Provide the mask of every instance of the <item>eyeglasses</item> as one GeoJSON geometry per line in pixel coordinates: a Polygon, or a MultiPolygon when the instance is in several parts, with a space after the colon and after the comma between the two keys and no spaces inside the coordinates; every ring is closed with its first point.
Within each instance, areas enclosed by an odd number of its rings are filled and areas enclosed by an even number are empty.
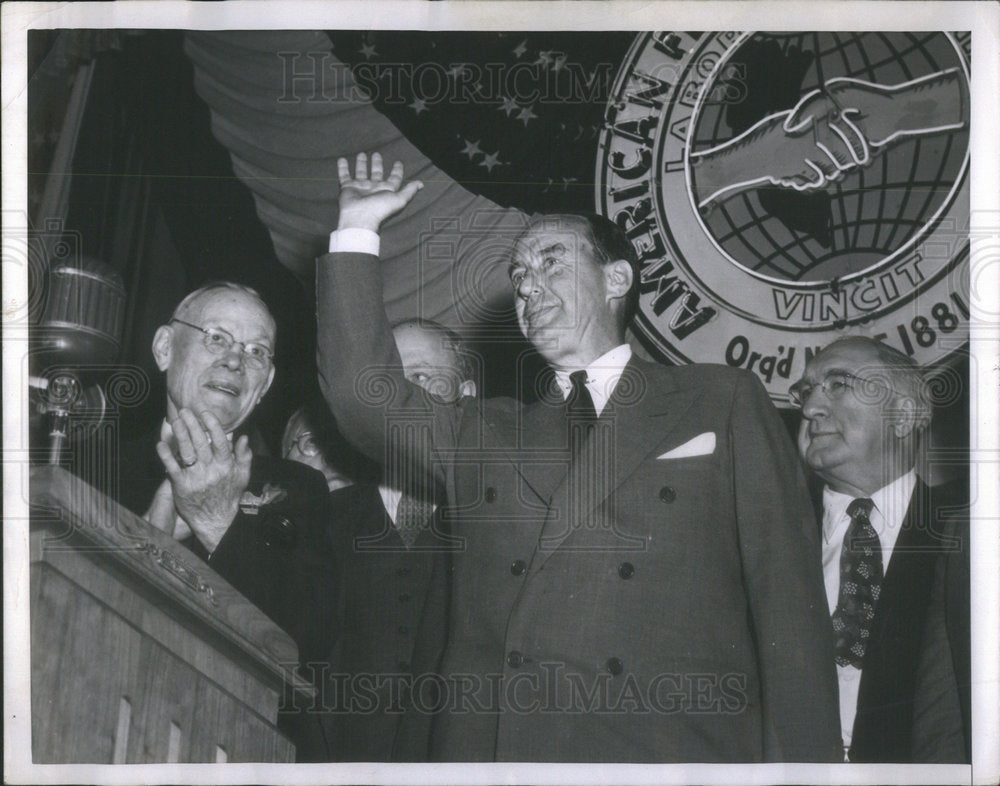
{"type": "Polygon", "coordinates": [[[238,343],[241,347],[241,354],[247,367],[258,370],[266,369],[273,360],[273,354],[270,349],[263,345],[253,342],[237,342],[232,335],[220,328],[204,328],[174,317],[170,322],[175,322],[204,333],[203,344],[210,353],[218,355],[228,352],[238,343]]]}
{"type": "Polygon", "coordinates": [[[847,372],[839,371],[829,371],[820,383],[810,383],[803,379],[792,385],[789,390],[790,403],[797,408],[802,408],[816,388],[821,388],[828,399],[834,401],[842,398],[847,391],[861,387],[861,392],[869,403],[874,403],[877,399],[866,386],[874,386],[891,392],[891,388],[876,380],[862,378],[847,372]]]}
{"type": "Polygon", "coordinates": [[[310,457],[318,455],[320,451],[320,447],[312,432],[302,432],[289,444],[289,453],[292,447],[296,447],[301,454],[310,457]]]}

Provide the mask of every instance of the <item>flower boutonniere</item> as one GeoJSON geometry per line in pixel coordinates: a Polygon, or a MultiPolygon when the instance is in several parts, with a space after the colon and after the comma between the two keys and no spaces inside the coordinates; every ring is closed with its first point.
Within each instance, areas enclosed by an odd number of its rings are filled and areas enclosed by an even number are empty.
{"type": "Polygon", "coordinates": [[[244,492],[240,499],[239,505],[241,512],[251,515],[258,515],[263,507],[284,500],[288,495],[287,490],[279,485],[268,483],[264,485],[259,496],[248,490],[244,492]]]}

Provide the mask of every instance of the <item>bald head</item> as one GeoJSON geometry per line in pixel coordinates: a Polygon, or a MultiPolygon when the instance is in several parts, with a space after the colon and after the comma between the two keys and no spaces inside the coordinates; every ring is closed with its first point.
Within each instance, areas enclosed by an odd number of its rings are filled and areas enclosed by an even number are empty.
{"type": "Polygon", "coordinates": [[[273,356],[276,336],[274,319],[257,293],[248,287],[226,282],[207,286],[195,291],[181,301],[168,324],[162,326],[155,332],[152,349],[157,366],[167,377],[167,418],[173,420],[181,409],[189,409],[198,416],[207,411],[213,413],[226,432],[230,433],[247,419],[271,385],[274,375],[273,356]]]}
{"type": "Polygon", "coordinates": [[[423,388],[444,403],[454,403],[464,396],[475,396],[477,391],[471,359],[462,339],[454,332],[435,322],[424,320],[408,320],[393,327],[393,333],[406,378],[423,388]]]}

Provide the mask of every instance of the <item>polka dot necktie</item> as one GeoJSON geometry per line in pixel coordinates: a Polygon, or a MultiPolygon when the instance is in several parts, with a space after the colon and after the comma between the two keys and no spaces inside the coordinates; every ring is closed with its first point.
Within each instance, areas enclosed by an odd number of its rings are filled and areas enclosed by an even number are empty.
{"type": "Polygon", "coordinates": [[[869,517],[874,504],[871,499],[853,499],[846,510],[851,520],[844,538],[840,561],[840,586],[837,606],[832,615],[832,622],[835,638],[835,661],[840,666],[850,665],[861,668],[877,605],[883,573],[880,542],[869,517]]]}

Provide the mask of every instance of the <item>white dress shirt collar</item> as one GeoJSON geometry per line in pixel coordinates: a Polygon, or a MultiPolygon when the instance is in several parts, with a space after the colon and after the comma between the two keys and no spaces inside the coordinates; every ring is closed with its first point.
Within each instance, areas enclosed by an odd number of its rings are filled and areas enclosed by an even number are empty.
{"type": "MultiPolygon", "coordinates": [[[[911,470],[870,495],[874,505],[870,518],[872,525],[879,537],[883,558],[883,568],[887,570],[890,557],[905,517],[916,482],[916,473],[911,470]]],[[[842,541],[849,524],[847,508],[855,497],[835,491],[826,485],[823,492],[823,525],[824,549],[827,544],[842,541]]]]}
{"type": "MultiPolygon", "coordinates": [[[[397,523],[397,517],[398,507],[403,495],[402,491],[383,484],[379,484],[378,489],[386,511],[394,527],[397,523]]],[[[433,503],[432,508],[433,512],[437,510],[437,505],[433,503]]]]}
{"type": "MultiPolygon", "coordinates": [[[[586,384],[594,403],[596,414],[600,416],[632,355],[631,347],[626,343],[615,347],[593,361],[586,368],[588,378],[586,384]]],[[[572,386],[570,374],[580,369],[554,369],[556,382],[564,397],[568,399],[572,386]]]]}

